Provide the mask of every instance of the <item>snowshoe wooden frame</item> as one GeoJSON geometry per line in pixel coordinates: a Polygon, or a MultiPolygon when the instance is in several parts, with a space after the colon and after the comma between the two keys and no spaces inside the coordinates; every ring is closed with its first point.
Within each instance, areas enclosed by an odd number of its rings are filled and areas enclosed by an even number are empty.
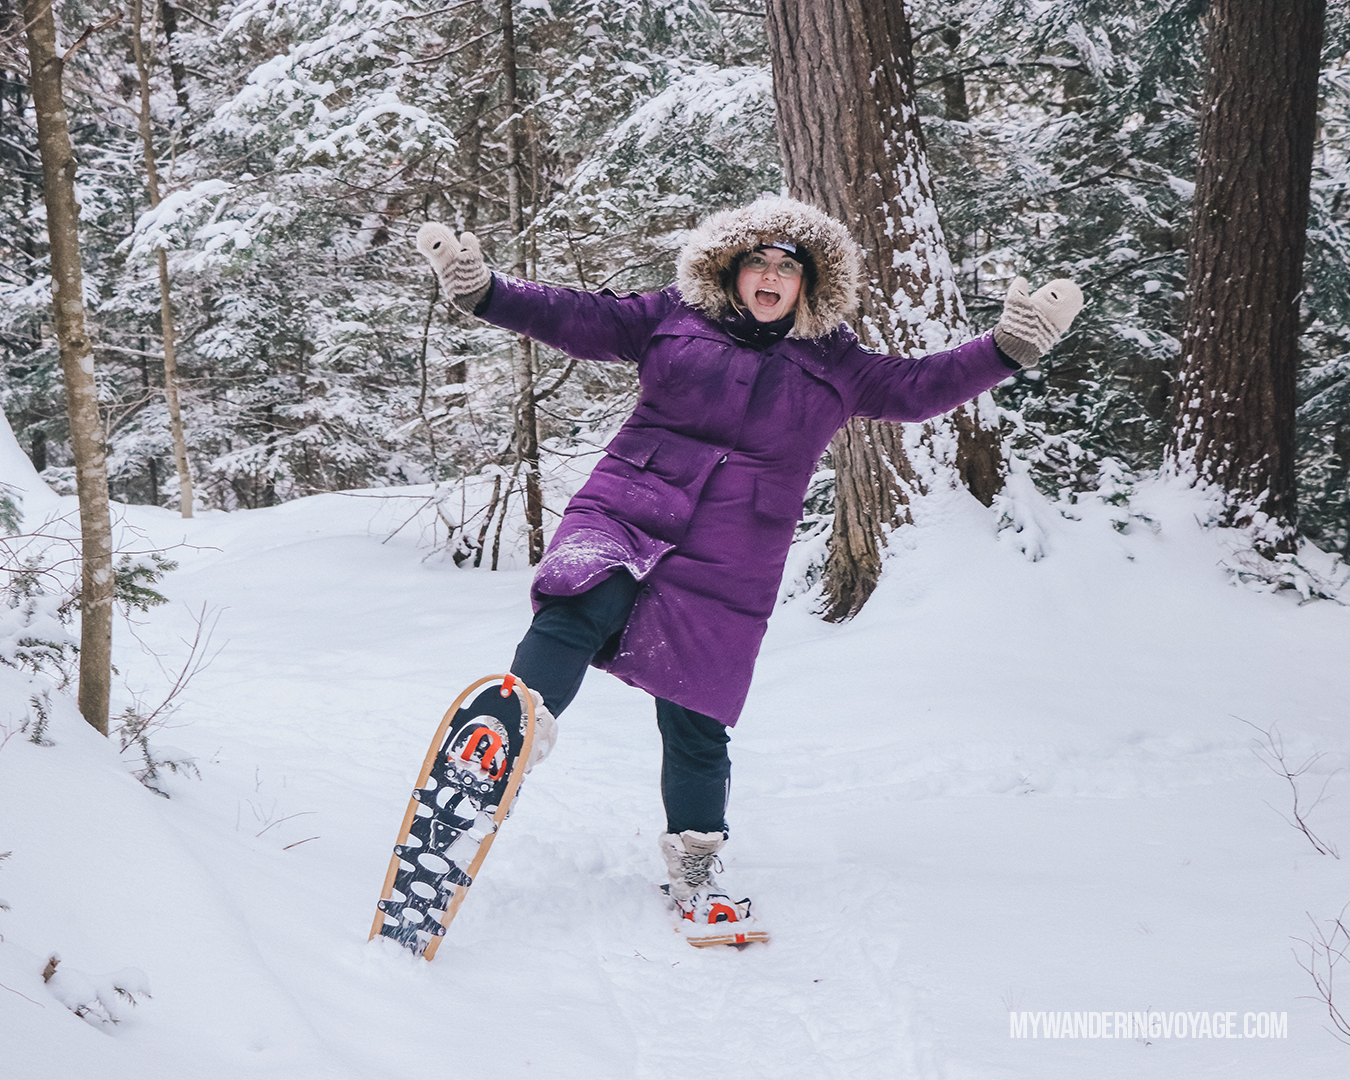
{"type": "MultiPolygon", "coordinates": [[[[751,943],[767,943],[770,939],[769,933],[761,929],[739,931],[731,930],[723,933],[697,937],[686,935],[686,939],[690,945],[700,948],[716,946],[729,946],[742,947],[751,943]]],[[[725,925],[732,927],[742,925],[738,922],[725,925]]]]}
{"type": "MultiPolygon", "coordinates": [[[[408,838],[420,804],[418,793],[424,791],[438,758],[445,749],[451,727],[462,706],[481,688],[494,682],[502,684],[502,698],[517,694],[525,719],[525,728],[519,751],[509,761],[509,778],[492,817],[493,829],[484,836],[470,864],[464,870],[470,880],[467,884],[454,884],[454,893],[439,920],[440,932],[431,937],[420,954],[428,961],[433,959],[444,934],[456,914],[491,847],[501,823],[506,817],[523,778],[533,743],[536,719],[533,696],[523,682],[510,674],[488,675],[472,683],[456,698],[443,717],[432,739],[402,823],[381,893],[380,902],[390,901],[402,859],[397,849],[408,838]]],[[[386,925],[386,912],[378,906],[369,939],[377,937],[386,925]]]]}

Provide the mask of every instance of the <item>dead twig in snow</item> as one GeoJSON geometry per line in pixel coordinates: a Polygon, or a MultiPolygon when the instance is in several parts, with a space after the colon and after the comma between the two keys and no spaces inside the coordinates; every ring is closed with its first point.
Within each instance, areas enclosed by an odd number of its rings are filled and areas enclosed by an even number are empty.
{"type": "Polygon", "coordinates": [[[1283,740],[1274,724],[1268,731],[1240,717],[1233,717],[1259,733],[1265,741],[1253,747],[1253,752],[1272,772],[1288,781],[1293,796],[1292,819],[1276,809],[1290,826],[1303,833],[1318,852],[1339,859],[1339,854],[1335,846],[1323,840],[1311,831],[1306,819],[1326,797],[1326,788],[1330,781],[1340,770],[1335,770],[1326,777],[1316,799],[1306,807],[1302,805],[1298,779],[1326,755],[1320,752],[1314,753],[1295,769],[1286,762],[1283,740]]]}
{"type": "Polygon", "coordinates": [[[1332,928],[1329,935],[1308,912],[1313,928],[1311,939],[1294,939],[1309,948],[1309,958],[1306,964],[1295,949],[1296,963],[1312,977],[1317,993],[1306,996],[1311,1000],[1319,1000],[1326,1006],[1333,1028],[1327,1029],[1341,1042],[1350,1045],[1350,1022],[1335,1004],[1333,991],[1334,969],[1338,962],[1345,960],[1347,951],[1350,947],[1350,934],[1343,922],[1346,911],[1344,907],[1338,917],[1331,921],[1332,928]]]}

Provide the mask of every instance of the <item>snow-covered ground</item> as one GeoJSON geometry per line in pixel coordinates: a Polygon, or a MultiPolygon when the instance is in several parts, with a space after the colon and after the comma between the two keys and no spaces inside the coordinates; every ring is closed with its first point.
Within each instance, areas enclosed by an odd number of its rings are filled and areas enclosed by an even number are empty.
{"type": "MultiPolygon", "coordinates": [[[[692,950],[670,928],[657,893],[658,737],[646,695],[595,672],[566,716],[555,755],[532,775],[434,963],[365,940],[407,794],[441,711],[469,680],[505,668],[528,619],[528,573],[461,570],[420,548],[415,527],[387,537],[416,505],[404,491],[335,495],[186,522],[166,510],[126,507],[126,521],[181,562],[161,585],[171,601],[117,632],[118,711],[134,693],[153,703],[186,653],[196,611],[218,612],[214,661],[191,682],[170,729],[155,736],[194,755],[201,777],[169,776],[164,800],[134,781],[116,750],[58,699],[43,747],[19,731],[31,690],[24,675],[0,667],[0,719],[13,734],[0,748],[0,921],[0,1074],[8,1080],[462,1077],[665,1078],[701,1073],[749,1078],[1344,1077],[1350,1052],[1327,1032],[1300,942],[1350,902],[1350,862],[1321,854],[1287,823],[1293,792],[1254,752],[1256,727],[1277,731],[1292,767],[1321,754],[1297,781],[1305,805],[1328,787],[1308,824],[1349,858],[1350,757],[1350,608],[1232,587],[1219,564],[1223,534],[1197,526],[1193,495],[1158,484],[1136,491],[1133,506],[1161,527],[1114,531],[1106,505],[1082,505],[1074,522],[1045,504],[1030,507],[1046,557],[1032,563],[986,509],[959,493],[928,502],[922,526],[899,534],[881,587],[852,624],[824,625],[801,597],[780,606],[765,644],[749,706],[731,741],[735,768],[725,883],[752,898],[774,942],[741,950],[692,950]],[[1009,1012],[1103,1014],[1155,1012],[1171,1037],[1055,1038],[1011,1038],[1009,1012]],[[67,1007],[115,984],[150,992],[113,1027],[78,1018],[67,1007]],[[1216,1015],[1241,1036],[1246,1013],[1288,1015],[1286,1038],[1213,1038],[1216,1015]],[[53,952],[62,960],[50,983],[41,974],[53,952]]],[[[11,439],[1,462],[28,492],[29,521],[60,503],[36,490],[11,439]]]]}

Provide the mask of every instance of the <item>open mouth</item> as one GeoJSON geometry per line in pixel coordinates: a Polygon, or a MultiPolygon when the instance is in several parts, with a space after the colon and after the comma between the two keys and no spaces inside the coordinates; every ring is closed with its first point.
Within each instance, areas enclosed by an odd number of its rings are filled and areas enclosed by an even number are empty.
{"type": "Polygon", "coordinates": [[[765,306],[770,307],[774,306],[780,302],[781,296],[776,292],[764,289],[759,289],[754,293],[756,301],[765,306]]]}

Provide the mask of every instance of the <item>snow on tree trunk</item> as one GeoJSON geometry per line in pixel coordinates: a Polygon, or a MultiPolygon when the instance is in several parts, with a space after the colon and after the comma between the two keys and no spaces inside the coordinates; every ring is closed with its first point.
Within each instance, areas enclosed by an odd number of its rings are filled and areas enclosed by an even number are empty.
{"type": "MultiPolygon", "coordinates": [[[[870,347],[901,354],[920,354],[954,346],[969,336],[966,316],[938,218],[914,96],[911,32],[901,0],[768,0],[767,19],[779,137],[790,194],[844,221],[864,248],[867,277],[861,300],[860,337],[870,347]]],[[[886,532],[910,520],[908,501],[925,487],[912,461],[916,454],[926,458],[923,473],[943,462],[952,479],[971,477],[971,488],[987,505],[1001,486],[1002,472],[992,399],[984,395],[978,412],[972,405],[946,430],[932,424],[902,432],[898,425],[852,419],[830,446],[836,474],[836,517],[824,579],[827,620],[845,620],[861,609],[878,581],[886,532]]]]}
{"type": "Polygon", "coordinates": [[[1187,287],[1189,309],[1183,339],[1184,368],[1177,392],[1177,420],[1168,450],[1171,463],[1182,476],[1218,485],[1228,493],[1231,522],[1253,528],[1258,544],[1270,550],[1291,550],[1296,517],[1295,428],[1297,344],[1325,0],[1293,0],[1284,4],[1213,0],[1208,16],[1206,89],[1201,109],[1199,147],[1187,287]]]}
{"type": "MultiPolygon", "coordinates": [[[[185,518],[193,517],[193,490],[180,407],[175,344],[175,328],[166,249],[162,246],[157,249],[157,255],[161,308],[161,328],[163,343],[165,394],[179,485],[181,515],[185,518]]],[[[154,150],[151,120],[149,67],[142,35],[142,0],[132,0],[131,9],[133,51],[138,72],[140,91],[140,107],[139,126],[146,171],[146,187],[151,208],[159,207],[161,196],[154,150]]]]}
{"type": "Polygon", "coordinates": [[[63,61],[57,51],[54,20],[50,0],[24,0],[24,12],[31,69],[31,90],[38,132],[51,263],[54,322],[58,341],[75,463],[82,541],[81,640],[78,704],[83,717],[100,733],[107,735],[110,691],[112,608],[115,581],[112,565],[112,544],[106,457],[95,381],[92,345],[85,326],[78,228],[79,209],[74,188],[76,165],[70,142],[62,87],[63,61]]]}

